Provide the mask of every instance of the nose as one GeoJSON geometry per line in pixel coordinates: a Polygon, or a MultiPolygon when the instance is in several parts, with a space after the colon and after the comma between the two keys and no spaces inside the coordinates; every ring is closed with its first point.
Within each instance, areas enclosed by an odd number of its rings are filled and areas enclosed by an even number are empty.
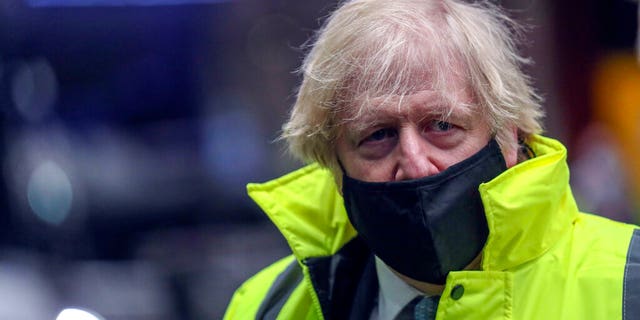
{"type": "Polygon", "coordinates": [[[432,161],[432,147],[416,128],[403,128],[399,133],[397,149],[397,165],[395,175],[395,181],[415,179],[421,178],[438,173],[438,168],[432,161]]]}

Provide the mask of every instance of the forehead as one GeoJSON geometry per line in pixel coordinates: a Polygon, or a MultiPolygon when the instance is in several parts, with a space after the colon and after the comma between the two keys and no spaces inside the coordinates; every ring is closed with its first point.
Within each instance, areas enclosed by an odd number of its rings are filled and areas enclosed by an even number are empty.
{"type": "Polygon", "coordinates": [[[409,117],[425,113],[430,114],[436,114],[451,113],[457,109],[462,109],[461,105],[467,105],[469,101],[461,97],[457,97],[458,99],[447,95],[443,95],[439,92],[432,90],[423,90],[417,92],[405,95],[390,95],[367,99],[361,102],[363,104],[358,108],[353,108],[362,110],[353,118],[363,118],[381,116],[392,116],[390,115],[409,117]]]}
{"type": "Polygon", "coordinates": [[[468,116],[474,114],[478,108],[468,87],[460,83],[452,84],[445,90],[426,89],[402,95],[396,94],[390,94],[373,97],[365,95],[353,100],[351,104],[345,106],[338,116],[342,125],[367,126],[393,119],[403,118],[417,120],[431,117],[435,118],[446,119],[452,116],[457,117],[468,116]]]}
{"type": "Polygon", "coordinates": [[[386,111],[409,112],[417,106],[429,105],[434,108],[453,110],[457,106],[472,105],[474,95],[470,82],[470,77],[464,64],[457,59],[446,59],[447,64],[423,61],[419,64],[408,64],[403,68],[391,68],[383,76],[372,68],[368,72],[358,73],[344,83],[341,90],[338,90],[338,106],[337,111],[348,118],[357,118],[367,114],[376,113],[386,111]]]}

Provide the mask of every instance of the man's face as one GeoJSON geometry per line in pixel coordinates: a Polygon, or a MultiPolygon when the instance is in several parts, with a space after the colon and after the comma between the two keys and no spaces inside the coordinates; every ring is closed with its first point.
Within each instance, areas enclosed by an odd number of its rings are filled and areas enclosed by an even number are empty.
{"type": "MultiPolygon", "coordinates": [[[[476,153],[486,145],[491,137],[490,129],[481,115],[474,111],[474,107],[468,90],[460,89],[455,91],[454,99],[446,99],[457,103],[446,103],[433,91],[425,90],[404,97],[399,104],[399,98],[389,97],[380,97],[368,102],[376,106],[372,111],[345,123],[337,140],[337,155],[348,175],[356,179],[371,182],[379,182],[396,181],[420,178],[436,174],[476,153]]],[[[517,150],[504,154],[509,168],[517,162],[517,150]]]]}

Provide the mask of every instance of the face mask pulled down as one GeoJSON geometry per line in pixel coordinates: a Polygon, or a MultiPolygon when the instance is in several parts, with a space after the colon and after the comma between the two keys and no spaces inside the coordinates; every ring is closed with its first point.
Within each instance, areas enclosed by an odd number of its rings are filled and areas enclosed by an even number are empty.
{"type": "Polygon", "coordinates": [[[452,166],[438,174],[419,179],[405,181],[376,183],[360,181],[343,174],[343,196],[348,217],[355,228],[374,253],[389,266],[398,272],[415,280],[438,284],[444,284],[447,274],[451,271],[461,270],[471,262],[482,250],[488,235],[488,228],[483,206],[478,189],[479,185],[496,177],[506,169],[504,158],[496,141],[492,139],[484,148],[469,158],[452,166]]]}

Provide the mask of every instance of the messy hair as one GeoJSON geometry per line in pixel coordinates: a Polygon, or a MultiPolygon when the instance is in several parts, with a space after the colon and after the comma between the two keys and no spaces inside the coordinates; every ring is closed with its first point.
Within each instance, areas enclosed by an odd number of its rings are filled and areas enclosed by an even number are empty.
{"type": "Polygon", "coordinates": [[[450,85],[453,78],[463,79],[473,98],[473,107],[491,129],[502,149],[515,147],[507,128],[516,125],[520,140],[541,131],[541,101],[521,67],[531,62],[516,51],[520,28],[497,7],[488,2],[467,3],[456,0],[352,0],[345,2],[331,14],[309,43],[309,50],[299,71],[303,77],[289,120],[285,123],[281,137],[287,141],[291,153],[306,162],[316,162],[335,171],[339,170],[334,143],[344,122],[363,113],[371,112],[375,105],[367,102],[374,98],[385,96],[401,97],[426,89],[440,93],[442,99],[452,99],[450,85]]]}

